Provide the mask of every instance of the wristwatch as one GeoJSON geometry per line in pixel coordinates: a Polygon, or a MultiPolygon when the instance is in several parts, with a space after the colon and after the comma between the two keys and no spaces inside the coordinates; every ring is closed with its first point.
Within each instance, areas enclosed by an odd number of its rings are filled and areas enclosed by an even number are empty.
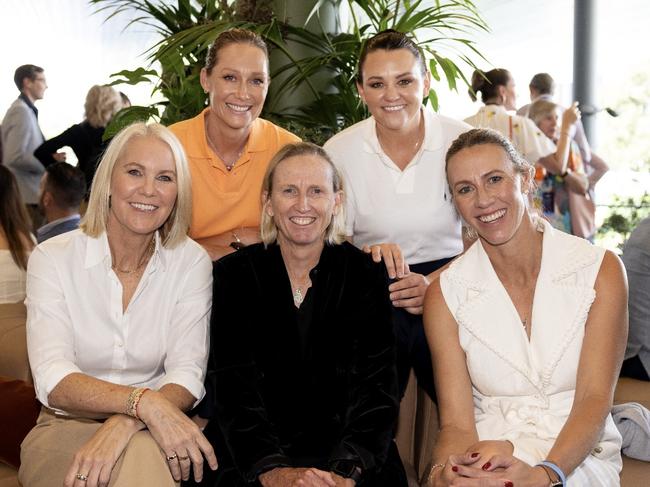
{"type": "Polygon", "coordinates": [[[337,474],[342,477],[351,479],[356,483],[360,482],[363,472],[363,470],[354,462],[350,460],[336,460],[331,465],[331,471],[337,474]]]}

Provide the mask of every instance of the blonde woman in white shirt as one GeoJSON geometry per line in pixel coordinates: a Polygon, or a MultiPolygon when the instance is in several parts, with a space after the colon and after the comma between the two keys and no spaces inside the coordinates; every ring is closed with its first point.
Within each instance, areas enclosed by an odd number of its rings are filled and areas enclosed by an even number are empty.
{"type": "Polygon", "coordinates": [[[25,297],[26,268],[29,255],[34,246],[34,239],[30,231],[31,222],[26,209],[23,204],[17,182],[14,175],[6,166],[0,165],[0,304],[22,302],[25,297]]]}
{"type": "Polygon", "coordinates": [[[183,150],[175,136],[161,125],[134,124],[115,137],[98,167],[91,191],[89,206],[79,230],[55,237],[38,246],[29,261],[27,284],[27,328],[28,350],[37,396],[43,406],[37,425],[23,441],[19,477],[23,487],[54,485],[89,487],[109,485],[170,486],[189,478],[192,465],[196,479],[202,476],[203,456],[214,470],[217,462],[212,448],[196,425],[183,413],[202,398],[208,347],[208,326],[211,304],[212,265],[206,252],[186,236],[191,210],[190,176],[183,150]]]}
{"type": "Polygon", "coordinates": [[[464,123],[441,116],[423,106],[422,101],[429,93],[430,77],[422,53],[414,41],[403,33],[388,30],[379,33],[367,41],[360,56],[357,87],[372,116],[334,136],[324,146],[344,176],[346,187],[347,237],[358,247],[371,252],[375,261],[384,260],[392,282],[389,287],[397,342],[397,359],[400,390],[403,394],[412,366],[421,387],[435,400],[430,358],[422,326],[422,302],[429,282],[449,260],[463,251],[460,221],[446,192],[444,169],[444,154],[451,143],[459,134],[471,128],[464,123]]]}

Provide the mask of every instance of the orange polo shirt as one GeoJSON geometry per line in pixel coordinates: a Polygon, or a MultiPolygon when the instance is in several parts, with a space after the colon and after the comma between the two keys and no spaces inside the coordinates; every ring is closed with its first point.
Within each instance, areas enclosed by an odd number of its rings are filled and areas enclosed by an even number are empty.
{"type": "Polygon", "coordinates": [[[261,219],[261,191],[263,179],[269,162],[279,149],[286,144],[301,141],[298,137],[266,120],[258,118],[253,122],[249,140],[242,154],[231,171],[227,171],[222,161],[209,149],[205,132],[204,117],[210,108],[206,108],[203,112],[194,118],[177,123],[169,127],[181,142],[185,150],[191,172],[193,200],[192,217],[189,235],[195,239],[210,237],[242,227],[258,227],[261,219]]]}

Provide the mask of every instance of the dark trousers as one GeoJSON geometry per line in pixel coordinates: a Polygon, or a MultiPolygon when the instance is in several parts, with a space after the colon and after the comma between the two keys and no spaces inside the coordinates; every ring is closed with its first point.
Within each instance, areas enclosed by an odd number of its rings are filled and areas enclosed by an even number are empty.
{"type": "MultiPolygon", "coordinates": [[[[418,384],[435,403],[436,397],[430,351],[426,339],[423,326],[422,315],[414,315],[401,308],[393,308],[393,319],[396,342],[396,358],[400,398],[404,395],[407,386],[411,368],[413,369],[418,384]]],[[[427,275],[448,263],[453,258],[446,258],[434,261],[411,265],[409,270],[420,274],[427,275]]]]}
{"type": "Polygon", "coordinates": [[[638,356],[634,356],[626,360],[624,360],[622,366],[620,374],[621,377],[627,377],[632,378],[643,381],[650,381],[650,377],[643,364],[638,356]]]}

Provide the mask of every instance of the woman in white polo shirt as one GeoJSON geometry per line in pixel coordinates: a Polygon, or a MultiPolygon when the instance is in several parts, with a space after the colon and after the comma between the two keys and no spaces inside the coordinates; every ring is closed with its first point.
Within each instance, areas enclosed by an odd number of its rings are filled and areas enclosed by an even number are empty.
{"type": "Polygon", "coordinates": [[[404,392],[411,367],[415,370],[418,383],[435,399],[431,364],[421,320],[423,298],[430,281],[449,260],[462,252],[461,224],[448,196],[444,168],[444,155],[455,137],[471,128],[464,123],[441,116],[422,106],[422,100],[429,93],[430,77],[422,53],[415,43],[404,34],[387,29],[367,41],[359,59],[357,87],[372,116],[334,136],[324,146],[343,174],[346,185],[347,235],[355,245],[371,253],[376,262],[383,258],[392,281],[389,287],[394,316],[400,389],[404,392]]]}

